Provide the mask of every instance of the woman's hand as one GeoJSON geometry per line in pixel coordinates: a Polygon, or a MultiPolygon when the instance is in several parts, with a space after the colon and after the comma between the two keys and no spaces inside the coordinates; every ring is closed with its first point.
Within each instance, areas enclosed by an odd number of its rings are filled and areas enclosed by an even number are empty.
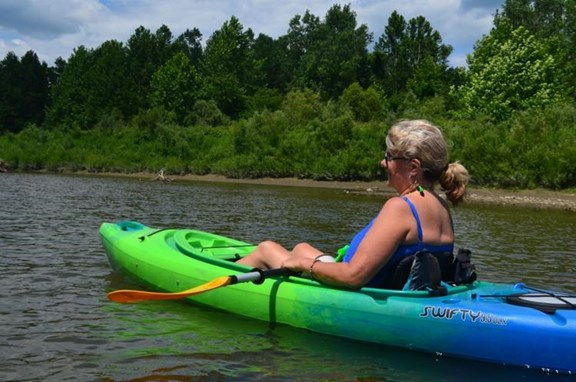
{"type": "Polygon", "coordinates": [[[292,253],[291,255],[286,258],[282,264],[282,267],[290,270],[296,272],[308,272],[310,266],[314,259],[304,255],[296,253],[292,253]]]}

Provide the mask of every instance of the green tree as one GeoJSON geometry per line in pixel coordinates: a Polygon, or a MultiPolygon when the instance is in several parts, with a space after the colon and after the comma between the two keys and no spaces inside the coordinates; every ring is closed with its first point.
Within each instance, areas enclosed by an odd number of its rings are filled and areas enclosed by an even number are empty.
{"type": "Polygon", "coordinates": [[[203,49],[201,44],[202,38],[202,33],[196,28],[191,29],[193,30],[188,29],[179,36],[174,42],[174,46],[175,50],[181,52],[185,53],[188,57],[191,63],[195,68],[199,67],[203,59],[203,49]]]}
{"type": "Polygon", "coordinates": [[[245,109],[248,96],[254,93],[256,89],[254,85],[258,82],[256,77],[259,73],[256,69],[253,49],[254,37],[251,28],[245,31],[242,25],[236,17],[232,17],[229,21],[225,22],[221,28],[213,33],[207,42],[205,52],[205,59],[202,72],[202,76],[204,80],[203,88],[205,89],[207,99],[212,99],[225,114],[232,117],[236,117],[245,109]]]}
{"type": "Polygon", "coordinates": [[[60,79],[62,75],[67,64],[66,59],[65,61],[62,57],[58,57],[55,61],[54,66],[48,68],[49,72],[49,80],[50,86],[52,86],[56,84],[60,79]]]}
{"type": "Polygon", "coordinates": [[[523,27],[512,29],[512,25],[506,24],[510,31],[509,33],[502,33],[505,24],[501,23],[498,31],[481,39],[469,61],[468,81],[456,91],[456,95],[461,101],[466,115],[474,115],[481,112],[498,120],[503,120],[507,118],[515,111],[546,107],[561,99],[561,85],[557,76],[558,68],[556,61],[548,52],[543,43],[523,27]]]}
{"type": "Polygon", "coordinates": [[[338,98],[343,90],[356,81],[366,87],[370,77],[370,68],[367,47],[372,40],[372,36],[369,32],[366,25],[357,26],[356,15],[349,5],[342,6],[334,5],[328,11],[323,21],[307,12],[303,18],[297,17],[292,20],[288,37],[295,49],[294,53],[296,57],[300,56],[298,60],[300,84],[318,91],[326,98],[338,98]]]}
{"type": "Polygon", "coordinates": [[[497,33],[501,29],[503,33],[508,33],[511,25],[512,29],[523,27],[543,43],[547,52],[552,55],[557,63],[557,76],[562,78],[563,87],[566,94],[576,97],[576,59],[576,13],[576,0],[505,0],[502,12],[496,14],[494,21],[495,29],[492,33],[497,33]]]}
{"type": "Polygon", "coordinates": [[[389,19],[387,26],[375,45],[372,57],[372,68],[375,80],[397,106],[406,91],[411,91],[420,99],[442,95],[448,93],[450,74],[447,61],[452,50],[451,46],[443,44],[440,33],[432,28],[429,22],[422,16],[411,19],[407,22],[403,16],[394,10],[389,19]]]}
{"type": "Polygon", "coordinates": [[[93,51],[93,62],[91,66],[85,74],[85,80],[83,84],[89,88],[90,97],[87,105],[90,110],[91,117],[88,123],[90,123],[90,128],[105,115],[116,109],[120,111],[124,117],[130,116],[134,112],[129,102],[130,92],[130,75],[127,63],[127,51],[123,44],[115,40],[111,40],[105,42],[93,51]]]}
{"type": "Polygon", "coordinates": [[[49,70],[47,64],[44,62],[41,63],[36,54],[32,51],[28,51],[21,59],[20,64],[20,85],[22,89],[22,97],[19,102],[20,109],[22,114],[22,118],[28,123],[33,123],[39,125],[43,122],[46,108],[49,102],[49,70]]]}
{"type": "Polygon", "coordinates": [[[303,16],[297,15],[292,18],[289,23],[289,29],[287,34],[278,38],[286,48],[290,67],[292,67],[294,72],[292,84],[292,88],[305,88],[308,84],[305,75],[305,68],[302,62],[305,55],[311,48],[311,41],[314,35],[318,33],[317,30],[320,24],[320,19],[316,16],[312,14],[307,10],[303,16]]]}
{"type": "MultiPolygon", "coordinates": [[[[566,23],[564,29],[566,37],[565,40],[565,58],[567,78],[572,79],[576,78],[576,49],[572,48],[576,45],[576,0],[567,0],[566,14],[564,19],[566,23]]],[[[576,85],[575,81],[571,81],[571,87],[567,90],[572,97],[572,99],[576,99],[576,85]]]]}
{"type": "Polygon", "coordinates": [[[9,52],[6,56],[0,63],[0,132],[10,131],[15,132],[21,129],[23,122],[19,115],[17,106],[22,94],[19,86],[20,74],[20,63],[19,59],[14,52],[9,52]]]}
{"type": "Polygon", "coordinates": [[[89,69],[92,65],[94,61],[93,53],[82,45],[75,49],[68,60],[58,81],[52,89],[52,104],[48,112],[47,119],[49,126],[54,127],[64,127],[70,125],[76,124],[83,128],[88,128],[86,106],[88,102],[90,89],[84,83],[84,79],[89,69]]]}
{"type": "Polygon", "coordinates": [[[127,57],[128,65],[131,75],[130,98],[129,102],[134,113],[149,106],[150,85],[153,75],[159,67],[172,57],[179,45],[172,44],[173,35],[167,26],[162,25],[154,34],[149,30],[141,26],[135,30],[134,34],[129,39],[127,45],[128,50],[127,57]]]}
{"type": "Polygon", "coordinates": [[[177,53],[154,73],[151,85],[151,102],[153,107],[161,107],[170,112],[175,112],[178,123],[183,123],[186,117],[194,105],[195,101],[201,96],[200,82],[195,68],[191,65],[188,57],[183,53],[177,53]]]}
{"type": "Polygon", "coordinates": [[[258,85],[262,88],[266,88],[275,89],[284,94],[287,92],[292,81],[294,68],[291,64],[291,62],[285,39],[280,38],[276,40],[264,34],[260,34],[254,42],[253,48],[255,61],[259,67],[261,74],[258,85]]]}
{"type": "Polygon", "coordinates": [[[21,90],[18,85],[19,79],[19,69],[20,63],[19,59],[14,52],[9,52],[6,56],[0,63],[0,132],[10,131],[15,132],[20,129],[23,123],[18,114],[16,107],[21,96],[21,90]]]}
{"type": "Polygon", "coordinates": [[[40,125],[45,119],[45,110],[48,105],[50,80],[48,65],[44,62],[40,62],[37,55],[33,51],[29,51],[20,59],[11,51],[0,63],[0,133],[5,131],[16,132],[21,130],[29,123],[40,125]]]}
{"type": "Polygon", "coordinates": [[[514,29],[522,26],[536,36],[546,38],[553,38],[557,40],[566,22],[565,18],[569,0],[506,0],[503,5],[502,12],[497,12],[494,22],[496,29],[501,20],[511,24],[514,29]]]}
{"type": "Polygon", "coordinates": [[[133,111],[130,101],[130,92],[129,81],[131,77],[127,65],[127,52],[122,43],[114,40],[104,42],[100,47],[93,50],[88,50],[83,47],[76,49],[63,69],[62,73],[53,90],[53,102],[49,112],[49,119],[52,126],[71,124],[76,125],[83,129],[91,129],[103,118],[117,110],[125,117],[130,116],[133,111]]]}
{"type": "Polygon", "coordinates": [[[372,87],[365,90],[358,83],[354,83],[344,90],[340,99],[341,104],[349,108],[353,114],[356,121],[366,122],[377,119],[382,116],[384,102],[382,98],[376,90],[372,87]]]}
{"type": "Polygon", "coordinates": [[[373,67],[373,73],[377,81],[386,90],[389,95],[394,95],[403,91],[407,82],[410,77],[408,68],[404,67],[408,61],[407,54],[407,50],[404,43],[405,38],[406,22],[403,16],[394,11],[388,19],[388,23],[375,45],[372,57],[373,67]]]}

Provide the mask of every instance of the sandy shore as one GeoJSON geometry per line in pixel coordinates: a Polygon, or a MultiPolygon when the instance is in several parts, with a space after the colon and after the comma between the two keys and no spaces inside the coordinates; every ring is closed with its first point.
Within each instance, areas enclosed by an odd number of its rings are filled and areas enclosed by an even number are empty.
{"type": "MultiPolygon", "coordinates": [[[[468,203],[498,205],[529,207],[543,209],[557,209],[576,212],[576,193],[558,192],[543,190],[505,190],[470,188],[466,201],[468,203]]],[[[234,179],[216,175],[186,175],[180,176],[168,174],[167,179],[171,181],[199,181],[256,184],[303,187],[314,187],[340,189],[346,193],[385,195],[394,195],[394,191],[386,186],[386,182],[351,182],[329,181],[318,181],[305,179],[287,178],[234,179]]],[[[151,181],[155,180],[155,175],[146,173],[128,174],[109,174],[99,174],[97,175],[132,177],[136,177],[142,180],[151,181]]]]}

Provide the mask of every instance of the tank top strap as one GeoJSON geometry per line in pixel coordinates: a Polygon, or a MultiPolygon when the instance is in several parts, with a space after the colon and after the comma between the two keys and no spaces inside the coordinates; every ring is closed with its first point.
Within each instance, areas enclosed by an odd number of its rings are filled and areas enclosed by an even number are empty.
{"type": "Polygon", "coordinates": [[[417,228],[419,244],[421,247],[423,243],[423,234],[421,224],[417,210],[415,205],[411,202],[409,198],[405,196],[402,196],[402,199],[406,201],[406,202],[409,206],[417,224],[417,228]]]}

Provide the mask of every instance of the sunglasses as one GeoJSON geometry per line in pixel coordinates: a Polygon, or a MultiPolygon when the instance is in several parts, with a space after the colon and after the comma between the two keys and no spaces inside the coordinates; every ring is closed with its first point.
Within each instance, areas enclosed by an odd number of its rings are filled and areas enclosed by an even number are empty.
{"type": "Polygon", "coordinates": [[[404,157],[397,157],[393,156],[388,152],[386,152],[384,158],[386,162],[388,162],[396,160],[410,160],[410,158],[404,157]]]}

